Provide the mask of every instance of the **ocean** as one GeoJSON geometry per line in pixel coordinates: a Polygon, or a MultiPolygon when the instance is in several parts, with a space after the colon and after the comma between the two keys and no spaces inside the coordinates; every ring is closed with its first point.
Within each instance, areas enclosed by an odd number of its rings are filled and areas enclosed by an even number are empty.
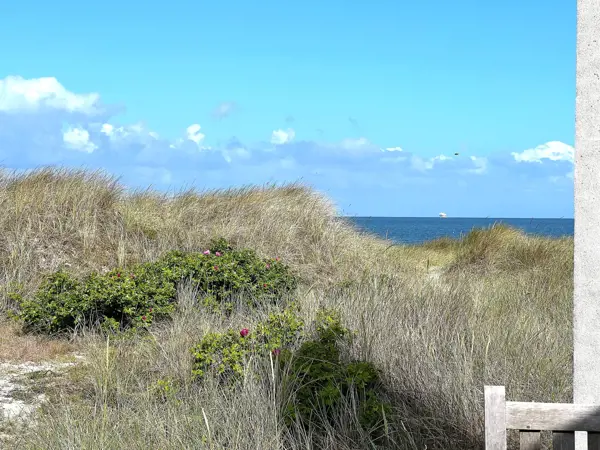
{"type": "Polygon", "coordinates": [[[360,230],[375,234],[398,243],[417,244],[443,237],[458,238],[475,228],[486,228],[496,223],[502,223],[522,230],[528,234],[551,237],[574,236],[574,219],[540,219],[506,218],[501,219],[489,218],[437,218],[373,217],[343,217],[348,220],[360,230]]]}

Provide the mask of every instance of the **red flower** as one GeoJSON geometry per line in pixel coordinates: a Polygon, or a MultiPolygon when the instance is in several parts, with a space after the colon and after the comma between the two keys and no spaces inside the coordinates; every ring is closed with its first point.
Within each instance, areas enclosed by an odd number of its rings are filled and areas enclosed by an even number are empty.
{"type": "Polygon", "coordinates": [[[219,270],[218,266],[214,266],[214,270],[217,271],[219,270]]]}
{"type": "Polygon", "coordinates": [[[119,277],[121,276],[120,273],[117,273],[116,276],[119,277]]]}
{"type": "Polygon", "coordinates": [[[247,328],[243,328],[240,332],[240,334],[242,337],[246,337],[249,333],[249,330],[247,328]]]}
{"type": "Polygon", "coordinates": [[[153,309],[152,306],[149,310],[150,314],[153,310],[153,309]]]}
{"type": "Polygon", "coordinates": [[[267,288],[267,284],[263,284],[263,287],[266,288],[267,288]]]}
{"type": "Polygon", "coordinates": [[[278,356],[280,353],[280,349],[278,348],[276,348],[272,350],[273,355],[278,356]]]}
{"type": "Polygon", "coordinates": [[[278,261],[281,259],[278,257],[276,257],[275,260],[278,261]]]}
{"type": "Polygon", "coordinates": [[[146,316],[144,316],[146,315],[142,316],[142,320],[145,321],[146,321],[146,316]]]}

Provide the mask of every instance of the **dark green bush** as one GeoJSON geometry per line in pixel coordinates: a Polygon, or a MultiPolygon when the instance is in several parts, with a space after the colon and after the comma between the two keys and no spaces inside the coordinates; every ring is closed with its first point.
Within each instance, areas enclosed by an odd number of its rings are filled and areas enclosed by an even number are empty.
{"type": "Polygon", "coordinates": [[[28,299],[17,298],[20,307],[16,317],[23,321],[26,330],[50,333],[62,332],[84,326],[100,325],[105,329],[114,331],[148,325],[155,319],[169,316],[175,308],[176,285],[163,278],[152,264],[141,264],[127,270],[115,269],[103,275],[92,273],[80,280],[61,270],[46,277],[33,297],[28,299]]]}
{"type": "Polygon", "coordinates": [[[217,376],[220,382],[233,386],[244,377],[250,357],[265,357],[271,352],[277,352],[279,363],[280,382],[291,395],[283,397],[292,399],[281,406],[286,426],[296,422],[320,431],[326,422],[332,423],[340,416],[344,401],[352,397],[357,401],[358,418],[363,429],[369,432],[375,441],[384,435],[383,425],[391,410],[390,405],[381,400],[379,373],[371,363],[363,361],[347,361],[341,356],[340,343],[350,337],[350,332],[342,325],[339,315],[335,311],[323,309],[316,314],[316,338],[305,341],[298,347],[291,345],[304,335],[304,323],[290,310],[272,315],[244,336],[237,330],[229,330],[224,333],[212,333],[205,335],[199,344],[192,349],[195,358],[193,375],[197,381],[210,374],[217,376]]]}
{"type": "Polygon", "coordinates": [[[201,253],[170,252],[155,262],[139,264],[126,268],[117,268],[104,275],[92,273],[80,280],[61,270],[46,277],[32,298],[24,298],[15,292],[10,296],[19,306],[16,317],[22,320],[26,329],[51,333],[67,331],[83,326],[101,325],[104,329],[116,331],[148,326],[154,320],[170,316],[176,306],[177,283],[189,279],[201,292],[201,304],[217,312],[226,312],[232,309],[237,296],[244,295],[250,307],[265,302],[274,302],[291,293],[296,287],[296,280],[287,267],[277,259],[262,260],[251,250],[233,250],[224,239],[213,242],[211,249],[201,253]]]}
{"type": "Polygon", "coordinates": [[[341,355],[340,344],[350,336],[349,330],[342,325],[339,314],[332,310],[322,309],[317,313],[316,324],[317,338],[303,343],[291,359],[291,368],[286,376],[295,387],[295,402],[285,405],[284,418],[287,424],[300,420],[305,425],[317,430],[323,427],[325,421],[332,424],[340,414],[344,399],[354,397],[357,402],[358,419],[363,429],[369,432],[374,440],[380,439],[384,434],[385,416],[390,417],[391,405],[381,400],[379,372],[371,363],[364,361],[347,361],[341,355]]]}
{"type": "Polygon", "coordinates": [[[81,283],[65,272],[61,270],[45,278],[33,299],[23,299],[19,293],[9,292],[9,298],[19,306],[19,311],[14,315],[25,322],[26,328],[38,328],[50,332],[62,329],[73,328],[83,325],[87,318],[84,313],[92,309],[88,298],[83,296],[81,283]]]}
{"type": "Polygon", "coordinates": [[[216,311],[231,311],[235,302],[234,296],[243,296],[249,306],[254,307],[261,303],[273,303],[294,291],[297,286],[297,280],[291,273],[288,267],[280,262],[278,258],[265,260],[258,257],[254,251],[247,249],[224,251],[209,251],[209,254],[174,251],[167,253],[159,262],[164,277],[174,283],[184,279],[189,279],[203,294],[203,301],[204,305],[216,311]]]}

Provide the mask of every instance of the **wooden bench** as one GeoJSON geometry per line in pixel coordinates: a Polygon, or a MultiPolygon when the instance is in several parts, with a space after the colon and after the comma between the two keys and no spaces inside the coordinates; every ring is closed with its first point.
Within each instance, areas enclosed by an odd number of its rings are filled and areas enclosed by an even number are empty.
{"type": "Polygon", "coordinates": [[[586,431],[588,436],[588,450],[600,450],[600,405],[594,405],[563,403],[549,403],[519,402],[505,401],[505,386],[485,386],[484,390],[485,404],[485,450],[507,450],[507,429],[519,430],[521,450],[541,450],[540,431],[552,431],[552,450],[575,450],[574,431],[586,431]]]}

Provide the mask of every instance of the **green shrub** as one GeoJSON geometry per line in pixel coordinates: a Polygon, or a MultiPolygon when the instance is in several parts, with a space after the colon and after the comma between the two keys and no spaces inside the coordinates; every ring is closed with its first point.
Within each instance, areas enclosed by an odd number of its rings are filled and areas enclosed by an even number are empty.
{"type": "Polygon", "coordinates": [[[344,399],[356,398],[358,418],[362,427],[371,433],[372,438],[377,440],[382,437],[385,418],[391,411],[390,405],[381,399],[379,373],[371,363],[363,361],[344,361],[340,349],[341,340],[349,339],[351,332],[342,325],[339,314],[332,310],[322,309],[318,311],[315,322],[316,338],[304,341],[298,348],[292,345],[304,336],[304,323],[289,309],[281,313],[272,315],[247,333],[231,329],[223,333],[211,333],[204,336],[199,344],[192,348],[194,359],[193,376],[197,381],[209,375],[216,376],[221,383],[233,387],[246,375],[247,363],[251,357],[266,357],[271,352],[278,354],[280,381],[291,396],[283,396],[292,400],[280,405],[286,425],[298,422],[315,430],[322,430],[325,422],[333,423],[340,414],[344,399]]]}
{"type": "Polygon", "coordinates": [[[258,324],[254,330],[250,329],[235,330],[231,329],[224,333],[207,333],[199,343],[191,349],[194,359],[192,376],[198,381],[208,374],[216,375],[222,383],[232,385],[243,377],[245,364],[251,356],[265,356],[272,351],[289,352],[290,347],[304,335],[304,322],[289,308],[282,312],[271,314],[265,321],[258,324]]]}
{"type": "Polygon", "coordinates": [[[171,401],[179,404],[180,400],[177,398],[179,393],[179,387],[175,381],[170,377],[157,379],[156,382],[149,386],[149,390],[153,397],[158,400],[162,402],[167,402],[171,401]]]}
{"type": "Polygon", "coordinates": [[[61,270],[46,276],[37,292],[30,299],[13,292],[10,298],[19,305],[16,317],[22,320],[26,329],[51,333],[67,331],[83,326],[99,325],[108,332],[149,326],[154,320],[169,317],[176,307],[177,284],[185,279],[190,280],[203,293],[201,304],[217,312],[232,311],[236,295],[245,294],[249,305],[253,307],[262,302],[275,302],[293,291],[297,285],[296,279],[278,258],[263,260],[250,250],[233,250],[224,239],[213,241],[212,250],[196,253],[173,251],[154,262],[135,265],[127,268],[116,268],[104,275],[92,273],[80,280],[61,270]]]}
{"type": "Polygon", "coordinates": [[[284,419],[288,425],[299,419],[301,423],[319,430],[326,422],[333,423],[340,413],[344,398],[349,399],[352,393],[357,401],[358,418],[363,429],[370,431],[373,439],[378,440],[383,436],[383,425],[391,410],[390,404],[381,400],[379,372],[371,363],[363,361],[345,361],[340,352],[340,344],[350,336],[349,330],[342,325],[339,314],[333,310],[322,309],[318,313],[316,319],[317,338],[303,343],[291,360],[291,369],[286,376],[295,387],[295,400],[285,406],[284,419]]]}
{"type": "Polygon", "coordinates": [[[204,305],[218,311],[229,311],[233,308],[235,295],[246,297],[249,306],[254,307],[261,303],[273,303],[295,290],[297,286],[297,281],[287,266],[281,263],[278,258],[265,260],[257,256],[255,252],[248,249],[223,251],[223,242],[218,242],[215,251],[208,250],[209,254],[174,251],[168,253],[159,262],[163,276],[174,283],[184,279],[189,279],[204,295],[204,305]]]}
{"type": "Polygon", "coordinates": [[[148,326],[155,319],[169,316],[175,307],[176,286],[159,275],[152,264],[141,264],[127,270],[115,269],[103,275],[92,273],[80,280],[61,270],[46,277],[33,297],[29,299],[18,298],[19,308],[17,317],[22,320],[27,331],[39,331],[49,333],[62,332],[84,326],[101,325],[104,330],[111,331],[148,326]]]}
{"type": "Polygon", "coordinates": [[[86,313],[92,310],[92,305],[89,304],[89,299],[83,296],[81,283],[66,272],[60,270],[45,278],[33,299],[23,299],[20,294],[13,292],[9,293],[9,298],[19,306],[19,310],[14,316],[24,321],[27,328],[36,328],[51,332],[62,329],[73,328],[83,325],[86,319],[86,313]]]}

